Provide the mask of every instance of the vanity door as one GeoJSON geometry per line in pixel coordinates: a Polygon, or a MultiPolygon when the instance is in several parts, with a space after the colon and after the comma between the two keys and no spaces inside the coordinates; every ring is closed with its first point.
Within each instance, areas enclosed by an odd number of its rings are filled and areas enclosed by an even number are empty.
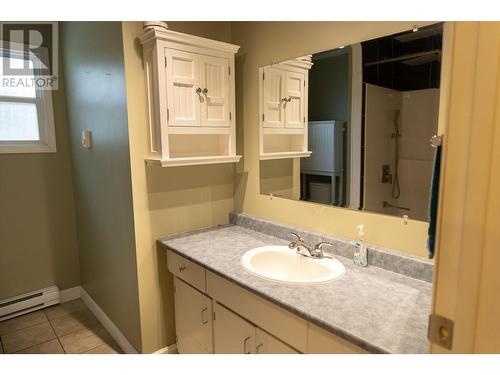
{"type": "Polygon", "coordinates": [[[300,354],[299,352],[259,328],[257,328],[256,337],[256,354],[300,354]]]}
{"type": "Polygon", "coordinates": [[[213,338],[212,329],[213,325],[212,314],[212,299],[197,290],[176,277],[174,277],[174,293],[175,315],[175,323],[177,339],[177,345],[179,353],[184,354],[208,354],[213,353],[213,338]]]}
{"type": "Polygon", "coordinates": [[[214,304],[214,354],[251,354],[255,353],[256,334],[256,327],[236,314],[216,302],[214,304]]]}

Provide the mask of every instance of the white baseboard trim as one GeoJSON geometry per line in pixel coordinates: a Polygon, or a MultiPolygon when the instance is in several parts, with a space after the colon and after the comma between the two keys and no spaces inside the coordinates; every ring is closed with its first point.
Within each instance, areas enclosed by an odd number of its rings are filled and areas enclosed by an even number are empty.
{"type": "Polygon", "coordinates": [[[63,303],[71,301],[76,299],[81,298],[81,287],[79,286],[75,286],[77,287],[74,287],[63,290],[60,291],[60,303],[63,303]]]}
{"type": "Polygon", "coordinates": [[[124,353],[129,354],[137,354],[138,352],[111,320],[83,288],[79,286],[82,301],[91,311],[104,327],[106,330],[113,338],[123,351],[124,353]]]}
{"type": "Polygon", "coordinates": [[[152,353],[153,354],[178,354],[178,352],[176,344],[173,344],[158,350],[152,353]]]}

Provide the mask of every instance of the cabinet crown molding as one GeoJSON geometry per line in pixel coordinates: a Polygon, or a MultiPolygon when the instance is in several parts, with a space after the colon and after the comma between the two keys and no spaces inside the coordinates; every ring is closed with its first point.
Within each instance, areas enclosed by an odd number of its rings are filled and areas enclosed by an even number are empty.
{"type": "Polygon", "coordinates": [[[143,45],[160,40],[167,42],[179,43],[184,45],[212,49],[233,54],[234,54],[239,50],[240,46],[228,43],[192,35],[182,33],[166,29],[159,29],[147,29],[138,39],[143,45]]]}

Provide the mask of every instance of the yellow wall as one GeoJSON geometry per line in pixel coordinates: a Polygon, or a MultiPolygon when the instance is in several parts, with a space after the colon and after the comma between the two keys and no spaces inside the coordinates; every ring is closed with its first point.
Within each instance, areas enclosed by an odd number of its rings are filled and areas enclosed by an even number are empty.
{"type": "MultiPolygon", "coordinates": [[[[228,222],[228,216],[233,207],[233,166],[228,164],[188,167],[163,168],[145,166],[144,157],[147,153],[148,135],[146,97],[141,45],[136,39],[142,32],[142,22],[126,22],[122,23],[128,112],[129,136],[137,260],[142,341],[142,351],[148,353],[174,343],[174,319],[172,279],[166,268],[166,252],[157,248],[155,242],[159,238],[177,233],[189,231],[228,222]]],[[[224,41],[230,41],[229,23],[221,22],[169,22],[169,28],[173,30],[224,41]]]]}
{"type": "Polygon", "coordinates": [[[365,224],[366,239],[368,243],[382,246],[416,255],[426,256],[427,223],[410,220],[407,226],[399,218],[289,200],[260,195],[259,179],[258,67],[299,56],[318,52],[410,29],[416,23],[420,25],[427,24],[422,22],[232,22],[231,27],[232,42],[241,46],[236,62],[238,153],[244,153],[243,161],[236,168],[235,185],[235,209],[246,214],[347,238],[355,238],[358,224],[365,224]]]}
{"type": "Polygon", "coordinates": [[[8,297],[57,284],[61,290],[79,285],[80,281],[77,246],[74,204],[67,122],[64,95],[64,80],[60,69],[59,89],[53,93],[55,124],[57,148],[57,153],[27,154],[0,154],[0,300],[8,297]]]}

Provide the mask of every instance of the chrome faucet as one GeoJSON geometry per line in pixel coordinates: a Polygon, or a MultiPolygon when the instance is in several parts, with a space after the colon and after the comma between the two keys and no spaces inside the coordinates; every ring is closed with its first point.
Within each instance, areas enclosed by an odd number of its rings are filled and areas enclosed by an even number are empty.
{"type": "Polygon", "coordinates": [[[293,232],[290,233],[297,238],[296,240],[289,243],[288,247],[291,249],[296,249],[296,252],[301,255],[312,258],[320,259],[325,258],[332,258],[331,256],[324,253],[322,248],[325,246],[332,246],[331,242],[321,242],[315,245],[314,249],[312,250],[307,246],[301,236],[293,232]]]}

